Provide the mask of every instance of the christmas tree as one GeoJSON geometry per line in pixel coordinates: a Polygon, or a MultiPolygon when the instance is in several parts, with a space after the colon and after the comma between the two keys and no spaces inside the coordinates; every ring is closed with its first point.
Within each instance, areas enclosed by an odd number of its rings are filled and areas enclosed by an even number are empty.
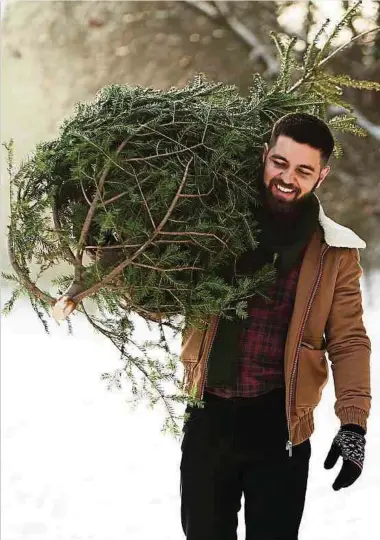
{"type": "MultiPolygon", "coordinates": [[[[349,10],[328,37],[324,37],[327,21],[320,29],[300,60],[294,50],[296,38],[272,34],[282,67],[276,81],[269,88],[260,75],[255,74],[247,97],[242,97],[236,87],[209,81],[200,74],[184,87],[165,90],[117,85],[103,88],[91,103],[78,103],[74,115],[62,123],[57,139],[39,144],[25,163],[15,173],[13,165],[12,142],[7,144],[11,190],[11,217],[8,236],[9,254],[15,273],[2,275],[16,285],[3,313],[10,313],[16,299],[25,294],[48,333],[48,324],[45,318],[53,307],[56,318],[65,318],[72,332],[70,315],[74,309],[83,313],[94,328],[110,339],[120,352],[124,366],[115,374],[103,374],[110,384],[120,387],[124,377],[130,382],[135,401],[148,397],[152,406],[162,399],[169,414],[164,427],[177,434],[176,418],[171,402],[197,401],[182,392],[182,383],[175,377],[179,358],[171,352],[165,333],[165,326],[183,334],[192,325],[203,329],[210,314],[221,313],[228,318],[233,313],[242,318],[246,316],[247,297],[263,293],[275,274],[274,264],[267,265],[251,276],[245,276],[232,282],[223,277],[242,253],[257,248],[255,210],[258,204],[258,182],[263,144],[268,140],[273,123],[287,112],[308,112],[327,121],[333,133],[344,130],[363,137],[365,131],[357,125],[349,104],[342,99],[343,86],[379,91],[380,83],[354,80],[344,74],[330,74],[325,66],[334,55],[368,31],[333,50],[332,43],[355,14],[358,4],[349,10]],[[132,355],[127,347],[135,345],[131,313],[137,313],[147,321],[156,321],[160,331],[159,343],[148,340],[139,348],[140,356],[132,355]],[[62,275],[51,283],[58,290],[55,297],[38,287],[38,279],[47,270],[64,261],[72,267],[71,275],[62,275]],[[90,297],[97,304],[98,316],[90,315],[81,301],[90,297]],[[166,395],[162,386],[165,381],[173,382],[180,393],[166,395]],[[342,107],[347,112],[328,119],[328,108],[333,105],[342,107]],[[165,361],[155,360],[151,355],[156,347],[165,351],[165,361]],[[30,275],[32,262],[41,268],[36,278],[30,275]]],[[[342,150],[336,139],[335,153],[338,157],[342,150]]]]}

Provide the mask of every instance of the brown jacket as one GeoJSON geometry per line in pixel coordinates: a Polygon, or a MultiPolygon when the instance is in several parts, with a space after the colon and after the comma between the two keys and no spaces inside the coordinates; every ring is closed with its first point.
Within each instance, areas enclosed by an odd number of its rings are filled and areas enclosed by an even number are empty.
{"type": "MultiPolygon", "coordinates": [[[[313,411],[321,399],[322,391],[328,380],[327,352],[331,365],[336,395],[335,412],[342,424],[355,423],[365,427],[370,408],[370,359],[371,345],[362,321],[362,300],[359,279],[362,274],[358,248],[365,248],[365,243],[352,231],[336,223],[326,216],[320,206],[319,222],[320,226],[311,239],[304,257],[297,286],[294,310],[290,321],[285,348],[284,361],[286,396],[286,410],[289,434],[288,448],[291,454],[291,446],[300,444],[310,436],[314,430],[313,411]]],[[[207,330],[189,328],[183,336],[180,358],[184,365],[184,390],[198,399],[203,399],[205,379],[208,360],[220,315],[211,315],[207,321],[207,330]]]]}

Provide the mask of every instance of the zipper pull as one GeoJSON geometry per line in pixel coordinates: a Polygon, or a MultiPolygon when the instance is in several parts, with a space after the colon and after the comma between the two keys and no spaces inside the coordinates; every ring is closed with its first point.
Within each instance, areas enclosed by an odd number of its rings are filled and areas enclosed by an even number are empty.
{"type": "Polygon", "coordinates": [[[286,449],[289,453],[289,457],[292,457],[292,443],[291,441],[287,441],[286,445],[286,449]]]}

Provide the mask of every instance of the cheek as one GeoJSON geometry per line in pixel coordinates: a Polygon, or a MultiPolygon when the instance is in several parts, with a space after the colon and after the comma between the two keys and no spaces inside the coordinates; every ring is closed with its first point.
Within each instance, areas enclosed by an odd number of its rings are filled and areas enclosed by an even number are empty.
{"type": "Polygon", "coordinates": [[[277,175],[278,173],[277,169],[275,167],[268,165],[265,167],[264,174],[264,183],[268,186],[271,179],[277,175]]]}
{"type": "Polygon", "coordinates": [[[300,192],[299,196],[301,197],[306,195],[311,192],[312,187],[309,182],[305,183],[301,181],[299,181],[298,184],[300,191],[300,192]]]}

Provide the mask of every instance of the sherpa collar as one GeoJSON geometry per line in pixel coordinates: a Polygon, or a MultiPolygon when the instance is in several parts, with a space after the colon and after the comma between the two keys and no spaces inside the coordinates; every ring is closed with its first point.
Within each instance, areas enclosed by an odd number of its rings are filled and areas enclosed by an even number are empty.
{"type": "Polygon", "coordinates": [[[335,222],[330,218],[326,216],[317,196],[320,205],[319,210],[319,222],[324,232],[325,241],[328,245],[333,247],[356,248],[363,249],[366,247],[366,243],[350,229],[335,222]]]}

